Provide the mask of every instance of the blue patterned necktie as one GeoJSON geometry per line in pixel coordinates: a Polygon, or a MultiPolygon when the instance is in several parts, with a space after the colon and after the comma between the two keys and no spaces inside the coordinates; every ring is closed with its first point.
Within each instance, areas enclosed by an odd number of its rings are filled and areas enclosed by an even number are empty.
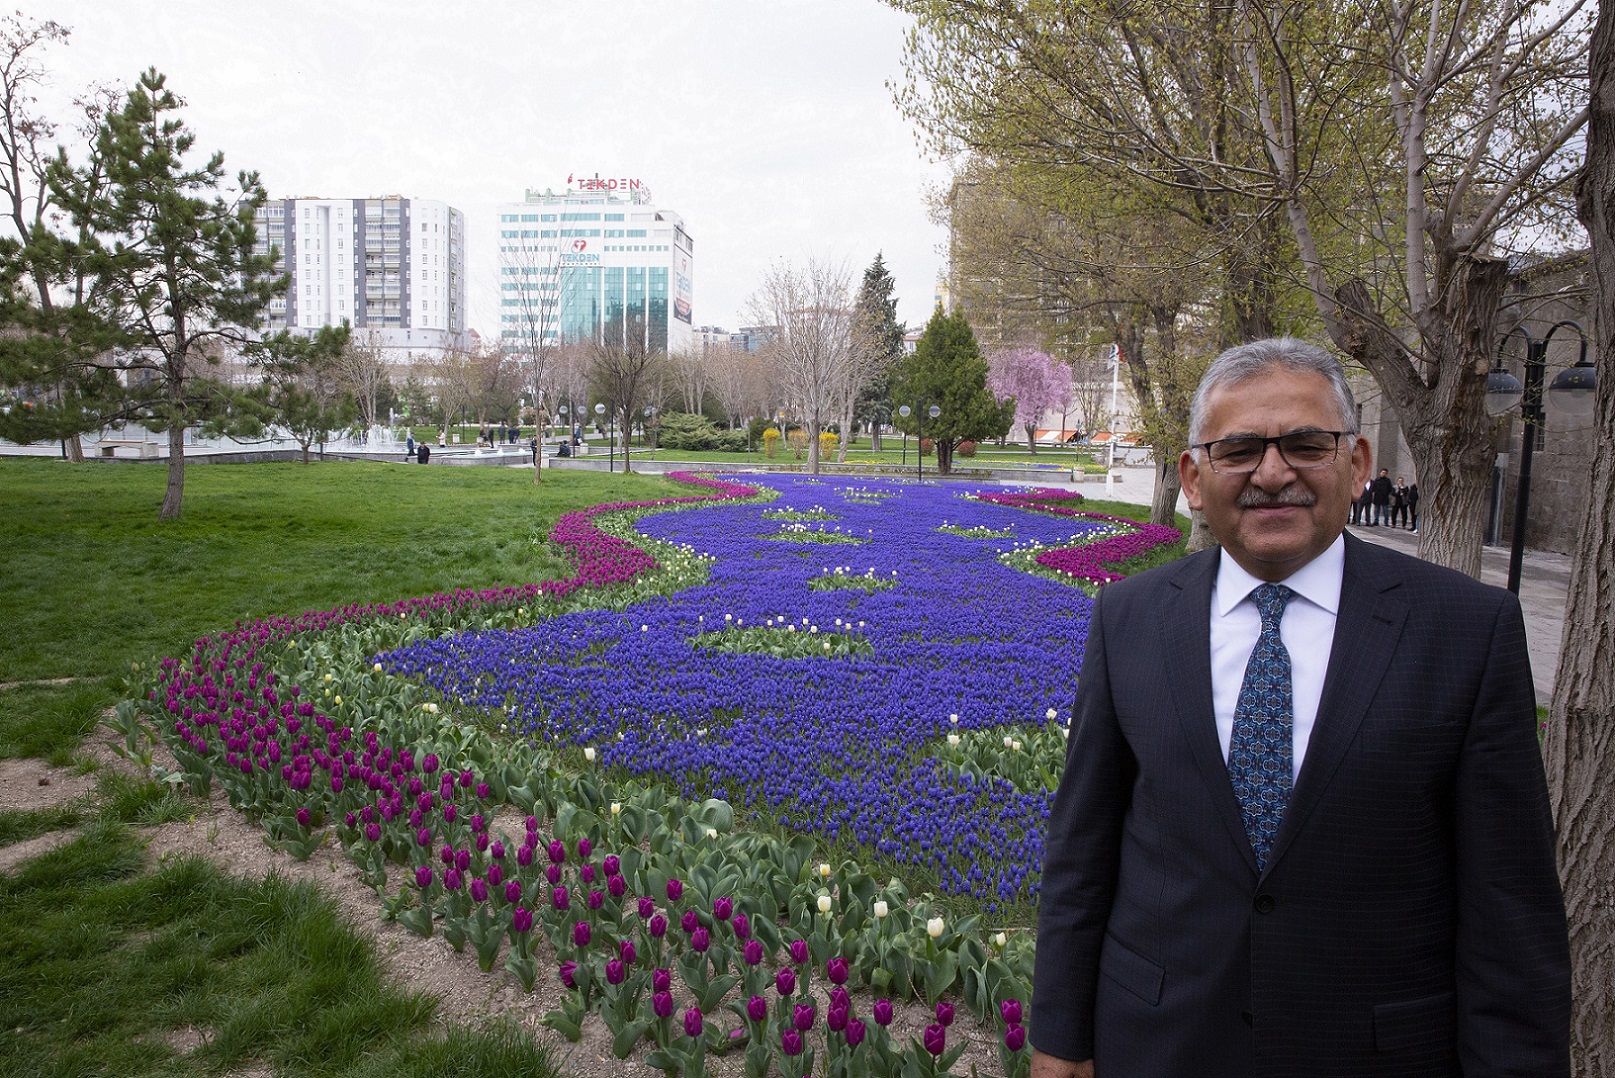
{"type": "Polygon", "coordinates": [[[1261,614],[1261,633],[1248,661],[1235,710],[1227,767],[1242,811],[1245,829],[1261,871],[1265,871],[1267,860],[1280,825],[1293,783],[1293,707],[1290,657],[1280,637],[1280,623],[1286,605],[1295,593],[1283,585],[1263,583],[1251,595],[1261,614]]]}

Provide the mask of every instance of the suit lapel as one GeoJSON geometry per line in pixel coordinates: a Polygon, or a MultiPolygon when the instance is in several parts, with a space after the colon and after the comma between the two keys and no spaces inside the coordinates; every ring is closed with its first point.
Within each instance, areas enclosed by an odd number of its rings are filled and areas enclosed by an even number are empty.
{"type": "Polygon", "coordinates": [[[1167,671],[1183,736],[1223,824],[1252,871],[1256,872],[1255,856],[1245,832],[1242,813],[1231,784],[1218,736],[1211,687],[1210,650],[1210,601],[1220,557],[1218,549],[1186,560],[1171,581],[1172,588],[1163,614],[1167,671]]]}
{"type": "Polygon", "coordinates": [[[1383,558],[1377,549],[1347,534],[1340,606],[1320,705],[1297,781],[1275,842],[1270,868],[1281,859],[1288,845],[1305,824],[1349,750],[1379,686],[1391,666],[1408,612],[1408,603],[1397,594],[1401,581],[1393,559],[1383,558]]]}

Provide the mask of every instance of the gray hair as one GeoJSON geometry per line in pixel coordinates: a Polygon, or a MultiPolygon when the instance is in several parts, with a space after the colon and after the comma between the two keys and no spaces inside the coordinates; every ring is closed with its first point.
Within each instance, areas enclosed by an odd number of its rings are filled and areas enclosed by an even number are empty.
{"type": "Polygon", "coordinates": [[[1227,349],[1212,361],[1196,390],[1190,406],[1189,439],[1191,447],[1201,442],[1207,400],[1213,391],[1242,382],[1275,367],[1294,372],[1317,374],[1329,383],[1339,409],[1341,430],[1353,434],[1359,433],[1356,405],[1341,363],[1324,349],[1296,338],[1278,337],[1249,342],[1227,349]]]}

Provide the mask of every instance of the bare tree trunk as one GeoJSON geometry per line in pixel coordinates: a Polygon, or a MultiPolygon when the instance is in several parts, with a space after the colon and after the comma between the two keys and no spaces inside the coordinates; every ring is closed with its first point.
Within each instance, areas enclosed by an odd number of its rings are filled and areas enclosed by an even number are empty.
{"type": "Polygon", "coordinates": [[[184,447],[185,427],[177,415],[172,418],[172,424],[168,430],[169,456],[166,488],[158,520],[174,520],[179,518],[182,506],[184,482],[184,447]]]}
{"type": "Polygon", "coordinates": [[[1615,645],[1615,9],[1602,4],[1592,38],[1590,62],[1592,106],[1585,173],[1578,187],[1579,215],[1591,238],[1596,363],[1598,374],[1596,439],[1586,516],[1574,558],[1546,747],[1546,768],[1556,822],[1558,859],[1567,908],[1573,973],[1571,1035],[1573,1073],[1579,1078],[1615,1074],[1615,891],[1615,838],[1610,829],[1615,816],[1615,719],[1615,645]]]}
{"type": "Polygon", "coordinates": [[[631,474],[629,441],[631,413],[627,408],[622,409],[623,421],[620,426],[620,435],[619,440],[622,453],[624,474],[631,474]]]}
{"type": "Polygon", "coordinates": [[[1165,454],[1157,452],[1156,473],[1154,495],[1152,501],[1150,523],[1174,527],[1176,518],[1176,508],[1181,488],[1176,457],[1166,461],[1165,454]]]}
{"type": "Polygon", "coordinates": [[[1030,455],[1036,455],[1037,451],[1036,440],[1036,432],[1035,423],[1023,426],[1027,434],[1028,444],[1028,450],[1030,455]]]}

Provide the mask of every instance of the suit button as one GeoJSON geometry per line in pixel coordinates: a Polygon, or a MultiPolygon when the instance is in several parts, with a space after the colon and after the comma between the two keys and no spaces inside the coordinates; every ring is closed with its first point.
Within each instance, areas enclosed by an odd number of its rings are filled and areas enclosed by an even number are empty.
{"type": "Polygon", "coordinates": [[[1271,913],[1276,907],[1276,900],[1272,895],[1264,893],[1256,896],[1254,903],[1254,907],[1257,912],[1263,914],[1271,913]]]}
{"type": "Polygon", "coordinates": [[[1244,1023],[1249,1027],[1254,1027],[1254,1014],[1247,1010],[1241,1012],[1241,1017],[1244,1023]]]}

